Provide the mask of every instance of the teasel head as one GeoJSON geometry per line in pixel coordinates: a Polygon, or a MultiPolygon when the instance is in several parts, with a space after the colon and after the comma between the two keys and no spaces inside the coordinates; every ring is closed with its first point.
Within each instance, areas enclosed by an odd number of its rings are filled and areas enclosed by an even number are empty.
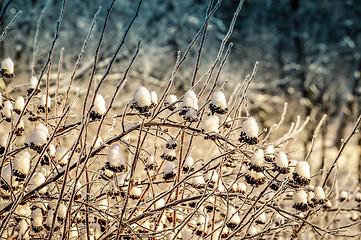
{"type": "Polygon", "coordinates": [[[273,145],[268,145],[264,151],[265,159],[265,161],[269,162],[273,162],[274,161],[276,156],[275,152],[274,147],[273,145]]]}
{"type": "Polygon", "coordinates": [[[294,182],[300,186],[304,186],[302,187],[309,185],[311,180],[310,177],[310,167],[307,161],[300,161],[298,162],[297,163],[295,169],[293,173],[293,178],[294,182]]]}
{"type": "Polygon", "coordinates": [[[285,174],[289,173],[290,169],[289,171],[288,164],[288,160],[287,155],[283,152],[279,152],[276,157],[274,161],[274,170],[280,173],[285,174]]]}
{"type": "Polygon", "coordinates": [[[294,203],[293,208],[302,212],[304,212],[308,210],[309,209],[308,200],[307,202],[308,196],[308,194],[303,190],[298,190],[294,195],[294,203]]]}

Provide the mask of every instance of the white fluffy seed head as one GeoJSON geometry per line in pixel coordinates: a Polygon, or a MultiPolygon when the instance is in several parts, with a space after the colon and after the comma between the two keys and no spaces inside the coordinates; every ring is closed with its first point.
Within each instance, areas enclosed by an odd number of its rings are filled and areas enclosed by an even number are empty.
{"type": "Polygon", "coordinates": [[[17,170],[23,174],[28,174],[30,169],[30,163],[31,157],[28,151],[24,151],[14,157],[13,166],[15,170],[17,170]]]}
{"type": "Polygon", "coordinates": [[[245,183],[238,183],[237,187],[240,192],[246,192],[247,188],[247,187],[245,183]]]}
{"type": "Polygon", "coordinates": [[[96,113],[102,115],[106,112],[106,104],[104,99],[102,95],[98,94],[97,94],[95,98],[93,110],[96,113]]]}
{"type": "Polygon", "coordinates": [[[9,101],[5,101],[3,105],[3,109],[2,112],[4,117],[7,118],[11,118],[12,114],[13,106],[11,102],[9,101]]]}
{"type": "Polygon", "coordinates": [[[110,149],[107,155],[107,163],[108,161],[111,166],[119,166],[124,165],[125,161],[124,157],[122,153],[121,148],[119,144],[113,144],[110,149]]]}
{"type": "Polygon", "coordinates": [[[211,103],[217,107],[220,107],[222,109],[226,109],[227,107],[227,102],[224,94],[222,93],[224,92],[215,92],[211,97],[211,103]]]}
{"type": "Polygon", "coordinates": [[[266,221],[266,215],[264,211],[263,213],[259,215],[256,221],[259,223],[264,224],[266,221]]]}
{"type": "Polygon", "coordinates": [[[1,69],[5,71],[5,72],[9,74],[13,74],[14,72],[14,63],[11,58],[7,57],[9,58],[5,58],[1,63],[1,69]]]}
{"type": "Polygon", "coordinates": [[[149,91],[143,86],[142,86],[134,92],[133,99],[138,105],[140,107],[145,107],[150,106],[152,102],[151,100],[151,96],[149,91]]]}
{"type": "MultiPolygon", "coordinates": [[[[11,184],[11,180],[12,176],[11,167],[9,163],[7,166],[3,168],[2,177],[5,182],[10,185],[11,184]]],[[[14,185],[14,182],[13,183],[14,185]]]]}
{"type": "Polygon", "coordinates": [[[310,179],[310,167],[308,163],[309,162],[304,161],[301,161],[297,162],[294,172],[298,174],[302,177],[307,178],[305,179],[310,179]]]}
{"type": "Polygon", "coordinates": [[[23,97],[22,96],[18,96],[20,97],[17,97],[15,102],[14,105],[15,110],[20,111],[22,111],[23,110],[25,105],[25,101],[23,97]]]}
{"type": "Polygon", "coordinates": [[[95,142],[94,147],[95,148],[96,148],[100,147],[103,143],[103,141],[101,137],[98,137],[95,142]]]}
{"type": "Polygon", "coordinates": [[[34,131],[37,130],[35,131],[43,132],[45,134],[47,135],[45,136],[49,136],[48,128],[44,125],[41,123],[39,124],[38,124],[36,128],[35,127],[34,131]]]}
{"type": "Polygon", "coordinates": [[[253,178],[256,179],[261,179],[265,177],[265,175],[261,172],[257,172],[251,169],[251,170],[248,171],[248,175],[253,178]]]}
{"type": "Polygon", "coordinates": [[[258,151],[257,149],[253,155],[252,155],[251,159],[251,163],[258,166],[264,166],[264,151],[262,149],[258,149],[258,151]]]}
{"type": "Polygon", "coordinates": [[[271,155],[275,154],[274,146],[272,145],[268,145],[265,150],[265,152],[264,150],[265,155],[271,155]]]}
{"type": "Polygon", "coordinates": [[[155,105],[158,103],[158,97],[156,92],[155,91],[151,91],[150,93],[151,97],[151,103],[155,105]]]}
{"type": "Polygon", "coordinates": [[[219,118],[217,116],[213,115],[209,116],[207,116],[202,120],[201,124],[201,128],[204,132],[208,133],[212,132],[214,133],[218,133],[219,122],[219,118]]]}
{"type": "Polygon", "coordinates": [[[248,235],[252,235],[251,236],[258,234],[258,230],[255,226],[251,226],[248,231],[248,235]]]}
{"type": "Polygon", "coordinates": [[[166,174],[173,173],[176,167],[176,165],[172,162],[167,161],[164,166],[164,174],[166,174]]]}
{"type": "Polygon", "coordinates": [[[25,237],[23,236],[25,236],[29,226],[26,220],[24,219],[20,221],[18,225],[19,227],[19,235],[21,239],[25,239],[25,237]]]}
{"type": "Polygon", "coordinates": [[[317,186],[314,191],[315,195],[315,199],[318,200],[324,200],[325,198],[325,194],[323,188],[321,186],[317,186]]]}
{"type": "Polygon", "coordinates": [[[349,196],[349,193],[346,191],[344,190],[340,192],[340,199],[343,200],[348,200],[349,196]]]}
{"type": "Polygon", "coordinates": [[[4,148],[6,147],[8,138],[8,134],[3,134],[5,135],[1,136],[0,141],[0,146],[4,148]]]}
{"type": "Polygon", "coordinates": [[[310,204],[312,201],[315,197],[315,193],[311,191],[309,192],[308,193],[307,200],[310,204]]]}
{"type": "Polygon", "coordinates": [[[249,117],[248,119],[243,122],[242,127],[242,131],[245,132],[248,137],[258,137],[259,128],[257,123],[255,119],[253,117],[249,117]]]}
{"type": "Polygon", "coordinates": [[[307,204],[307,201],[308,195],[304,190],[300,190],[296,192],[294,196],[294,202],[296,203],[300,203],[307,204]]]}
{"type": "Polygon", "coordinates": [[[36,209],[32,211],[31,215],[32,221],[32,226],[37,227],[38,227],[42,226],[43,222],[43,217],[42,212],[40,208],[36,208],[36,209]]]}
{"type": "Polygon", "coordinates": [[[288,161],[287,156],[284,152],[280,152],[275,159],[275,164],[279,167],[285,168],[288,167],[288,161]]]}
{"type": "Polygon", "coordinates": [[[45,94],[43,95],[39,98],[38,103],[37,105],[43,107],[47,106],[49,109],[51,106],[51,98],[48,94],[48,96],[45,94]]]}
{"type": "Polygon", "coordinates": [[[176,153],[175,149],[172,149],[164,148],[164,155],[171,156],[172,157],[176,157],[176,153]]]}
{"type": "Polygon", "coordinates": [[[38,79],[36,77],[32,76],[29,81],[29,85],[28,88],[31,89],[35,89],[38,83],[38,79]]]}
{"type": "Polygon", "coordinates": [[[63,165],[67,164],[69,156],[68,155],[68,149],[64,147],[61,146],[57,148],[55,154],[55,161],[59,163],[61,165],[63,165]]]}

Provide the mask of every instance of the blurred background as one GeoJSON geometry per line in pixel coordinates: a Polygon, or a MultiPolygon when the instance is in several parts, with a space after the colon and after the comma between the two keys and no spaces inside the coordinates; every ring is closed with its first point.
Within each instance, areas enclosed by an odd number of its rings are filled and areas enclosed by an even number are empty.
{"type": "MultiPolygon", "coordinates": [[[[285,132],[299,114],[303,120],[308,115],[312,120],[298,141],[295,152],[299,157],[307,154],[315,127],[324,114],[328,115],[327,124],[318,138],[314,164],[318,170],[335,155],[342,139],[346,137],[361,112],[361,2],[357,0],[254,0],[250,1],[246,0],[229,41],[233,43],[231,53],[221,73],[221,84],[228,79],[224,92],[231,93],[237,84],[243,82],[247,74],[251,73],[255,62],[259,61],[260,65],[255,78],[248,91],[249,110],[259,120],[262,127],[267,128],[279,121],[284,102],[290,103],[285,125],[285,132]]],[[[112,87],[120,77],[135,50],[138,39],[142,39],[140,53],[130,73],[124,92],[130,96],[134,88],[143,85],[161,94],[171,75],[178,51],[184,51],[203,23],[208,3],[206,0],[144,0],[138,17],[111,71],[107,86],[112,87]]],[[[36,59],[34,67],[34,76],[38,75],[46,58],[53,36],[62,0],[13,0],[8,7],[0,26],[1,32],[19,11],[23,11],[0,43],[0,53],[2,59],[8,56],[14,59],[16,79],[12,82],[7,82],[8,87],[23,83],[27,83],[32,74],[33,59],[36,59]],[[38,25],[39,27],[37,47],[34,44],[34,37],[38,25]]],[[[76,85],[80,88],[89,78],[93,56],[110,0],[73,0],[66,2],[64,17],[53,58],[52,79],[56,78],[60,53],[63,47],[63,60],[61,66],[61,79],[65,82],[69,82],[69,76],[88,32],[94,15],[101,5],[102,8],[76,77],[76,85]]],[[[214,61],[223,38],[227,31],[235,10],[239,4],[239,0],[225,0],[210,21],[198,76],[202,76],[209,68],[214,61]]],[[[102,74],[137,6],[137,0],[118,0],[113,8],[100,53],[97,74],[102,74]]],[[[198,41],[177,75],[174,92],[184,93],[190,87],[194,69],[199,41],[198,41]]],[[[353,175],[361,179],[361,156],[360,152],[361,138],[359,133],[353,140],[351,150],[345,153],[343,164],[347,164],[353,175]]],[[[1,7],[9,1],[0,0],[1,7]]]]}

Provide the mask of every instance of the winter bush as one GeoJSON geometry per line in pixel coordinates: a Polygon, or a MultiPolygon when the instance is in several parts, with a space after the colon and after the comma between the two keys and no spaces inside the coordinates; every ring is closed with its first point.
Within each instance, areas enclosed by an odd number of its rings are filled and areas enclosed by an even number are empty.
{"type": "MultiPolygon", "coordinates": [[[[337,157],[320,172],[312,170],[309,163],[313,158],[314,143],[306,158],[290,159],[289,146],[306,127],[308,122],[292,124],[288,132],[279,135],[281,121],[270,129],[263,129],[256,114],[250,115],[247,98],[248,86],[255,77],[259,62],[255,64],[253,71],[245,79],[240,88],[228,95],[224,90],[226,83],[218,77],[230,52],[231,43],[225,49],[244,1],[239,3],[227,33],[224,37],[214,63],[202,77],[196,77],[197,69],[194,74],[196,81],[189,81],[189,90],[183,93],[174,92],[173,87],[177,72],[197,41],[201,43],[197,51],[196,66],[199,64],[207,31],[207,24],[222,2],[210,1],[201,28],[184,53],[178,53],[178,59],[165,89],[149,89],[143,85],[134,91],[133,98],[124,99],[122,92],[129,72],[141,46],[139,42],[127,67],[116,85],[109,88],[113,91],[100,95],[118,53],[122,49],[128,33],[137,17],[142,1],[140,0],[132,18],[102,77],[96,81],[94,74],[98,69],[97,64],[102,41],[114,1],[107,10],[102,32],[95,52],[92,72],[87,89],[80,94],[72,94],[72,78],[66,91],[59,91],[60,79],[56,80],[54,90],[50,89],[50,67],[64,12],[65,0],[60,12],[54,36],[44,65],[37,78],[29,74],[30,83],[19,87],[17,91],[1,92],[3,134],[0,138],[1,163],[0,168],[0,234],[2,238],[27,239],[247,239],[350,238],[359,236],[361,194],[355,188],[339,190],[335,186],[338,160],[352,136],[357,133],[361,119],[357,120],[354,129],[344,141],[337,157]],[[127,104],[121,109],[114,108],[114,104],[119,98],[127,104]]],[[[2,56],[0,75],[10,79],[16,78],[16,65],[8,56],[2,56]]],[[[324,119],[322,119],[315,131],[313,140],[317,138],[324,119]]],[[[74,68],[74,75],[83,54],[83,49],[74,68]]],[[[99,21],[97,13],[93,19],[99,21]]],[[[281,118],[287,113],[286,109],[281,118]]]]}

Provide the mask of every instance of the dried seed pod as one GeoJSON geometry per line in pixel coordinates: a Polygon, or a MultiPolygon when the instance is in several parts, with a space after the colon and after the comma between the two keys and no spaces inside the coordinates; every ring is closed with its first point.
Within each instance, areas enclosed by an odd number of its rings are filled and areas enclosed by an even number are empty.
{"type": "Polygon", "coordinates": [[[219,124],[219,119],[217,116],[213,116],[213,115],[211,116],[206,116],[202,121],[200,125],[201,128],[204,133],[208,134],[208,136],[205,136],[205,139],[211,138],[212,140],[215,136],[216,138],[219,131],[218,132],[219,124]]]}
{"type": "Polygon", "coordinates": [[[13,172],[14,176],[18,177],[19,181],[23,181],[25,179],[29,172],[30,168],[30,163],[31,157],[28,151],[24,151],[20,153],[14,158],[13,165],[13,172]]]}
{"type": "Polygon", "coordinates": [[[43,147],[47,142],[47,139],[49,134],[47,129],[43,124],[39,124],[34,130],[32,134],[28,137],[25,143],[25,145],[38,152],[39,153],[42,151],[43,147]]]}
{"type": "Polygon", "coordinates": [[[121,148],[119,144],[113,144],[110,149],[107,155],[107,162],[105,163],[105,167],[110,170],[117,173],[122,171],[125,170],[125,160],[121,150],[121,148]]]}
{"type": "Polygon", "coordinates": [[[21,96],[20,96],[16,98],[14,105],[14,111],[18,114],[20,114],[23,110],[25,105],[25,101],[23,97],[21,96]]]}
{"type": "Polygon", "coordinates": [[[151,170],[156,170],[157,166],[158,167],[157,163],[154,158],[154,155],[152,155],[148,157],[145,164],[146,169],[151,170]]]}
{"type": "Polygon", "coordinates": [[[223,114],[227,113],[228,109],[227,106],[227,102],[225,96],[222,92],[216,92],[211,96],[210,101],[209,108],[213,115],[215,113],[224,115],[223,114]]]}
{"type": "Polygon", "coordinates": [[[176,156],[176,151],[173,149],[171,149],[165,148],[163,154],[162,153],[161,158],[171,162],[176,160],[177,159],[176,156]]]}
{"type": "Polygon", "coordinates": [[[249,166],[250,165],[249,169],[258,172],[262,172],[264,169],[264,153],[262,149],[259,149],[255,151],[251,158],[250,162],[249,166]]]}
{"type": "Polygon", "coordinates": [[[309,208],[307,200],[308,196],[306,192],[304,190],[300,190],[296,192],[294,196],[294,203],[293,208],[302,212],[304,212],[308,210],[309,208]]]}
{"type": "Polygon", "coordinates": [[[248,119],[243,122],[242,127],[242,131],[240,135],[239,141],[242,143],[246,143],[252,145],[254,145],[258,143],[259,142],[258,135],[259,129],[258,125],[256,121],[253,117],[249,117],[248,119]]]}
{"type": "Polygon", "coordinates": [[[265,175],[261,172],[257,172],[253,170],[250,170],[246,173],[245,178],[245,179],[247,183],[256,187],[259,187],[260,185],[264,184],[266,180],[265,175]]]}
{"type": "Polygon", "coordinates": [[[310,168],[309,164],[305,161],[299,161],[301,162],[297,162],[295,169],[293,173],[293,178],[294,182],[301,186],[306,186],[310,184],[310,168]]]}
{"type": "Polygon", "coordinates": [[[178,107],[178,103],[176,103],[178,100],[177,96],[176,96],[172,94],[171,94],[167,96],[164,102],[164,106],[168,108],[168,109],[172,111],[176,109],[178,107]]]}
{"type": "Polygon", "coordinates": [[[135,109],[139,111],[139,113],[145,113],[149,112],[150,109],[152,104],[152,100],[151,95],[147,88],[146,88],[143,86],[142,86],[134,92],[133,98],[133,102],[130,107],[135,109]]]}
{"type": "Polygon", "coordinates": [[[31,212],[32,227],[33,231],[37,233],[41,231],[42,230],[43,222],[43,217],[41,209],[38,208],[31,212]]]}
{"type": "Polygon", "coordinates": [[[129,197],[133,199],[140,199],[142,192],[141,188],[134,186],[133,186],[130,192],[130,193],[129,197]]]}
{"type": "Polygon", "coordinates": [[[274,146],[272,145],[268,145],[265,150],[264,152],[265,158],[266,161],[268,162],[272,162],[274,161],[276,156],[275,153],[274,146]]]}
{"type": "Polygon", "coordinates": [[[9,101],[5,101],[3,105],[4,105],[2,111],[2,115],[5,119],[5,121],[10,122],[11,122],[12,117],[13,107],[12,103],[9,101]]]}
{"type": "Polygon", "coordinates": [[[106,110],[106,104],[104,99],[102,95],[98,94],[97,94],[95,98],[94,105],[91,112],[90,113],[90,117],[92,120],[96,120],[99,119],[105,114],[106,110]]]}
{"type": "Polygon", "coordinates": [[[169,138],[166,144],[166,148],[169,149],[175,149],[177,147],[177,143],[176,143],[175,139],[171,138],[169,138]]]}
{"type": "Polygon", "coordinates": [[[188,173],[189,171],[193,171],[194,169],[194,161],[192,157],[190,156],[188,156],[184,162],[182,167],[183,173],[188,173]]]}
{"type": "Polygon", "coordinates": [[[173,180],[176,175],[175,171],[176,165],[172,162],[166,162],[164,166],[163,179],[168,180],[173,180]]]}
{"type": "Polygon", "coordinates": [[[68,156],[69,150],[66,148],[61,146],[57,148],[55,154],[55,161],[61,166],[59,167],[63,167],[68,163],[69,155],[68,156]]]}
{"type": "MultiPolygon", "coordinates": [[[[33,190],[45,182],[46,179],[44,174],[42,172],[38,172],[34,174],[29,183],[29,187],[28,185],[29,191],[31,191],[33,190]]],[[[44,187],[39,190],[40,195],[41,194],[46,194],[47,188],[48,187],[44,187]]]]}
{"type": "Polygon", "coordinates": [[[279,152],[277,156],[274,161],[274,165],[275,171],[278,171],[280,173],[285,174],[289,173],[288,162],[287,155],[283,152],[279,152]]]}
{"type": "Polygon", "coordinates": [[[49,113],[51,110],[51,97],[48,95],[44,95],[46,94],[42,95],[38,101],[37,106],[38,110],[42,113],[46,113],[45,112],[46,109],[49,113]]]}
{"type": "Polygon", "coordinates": [[[179,113],[179,115],[186,115],[187,112],[191,109],[193,109],[193,111],[197,111],[198,109],[198,100],[196,94],[191,90],[190,90],[186,92],[180,105],[181,110],[179,113]]]}
{"type": "Polygon", "coordinates": [[[27,91],[28,96],[35,90],[34,96],[35,95],[36,95],[41,91],[40,89],[36,89],[38,83],[38,79],[36,77],[32,76],[29,81],[29,83],[27,91]]]}
{"type": "Polygon", "coordinates": [[[14,63],[11,58],[7,57],[9,58],[5,58],[1,63],[0,75],[6,78],[13,78],[15,76],[14,71],[14,63]]]}

